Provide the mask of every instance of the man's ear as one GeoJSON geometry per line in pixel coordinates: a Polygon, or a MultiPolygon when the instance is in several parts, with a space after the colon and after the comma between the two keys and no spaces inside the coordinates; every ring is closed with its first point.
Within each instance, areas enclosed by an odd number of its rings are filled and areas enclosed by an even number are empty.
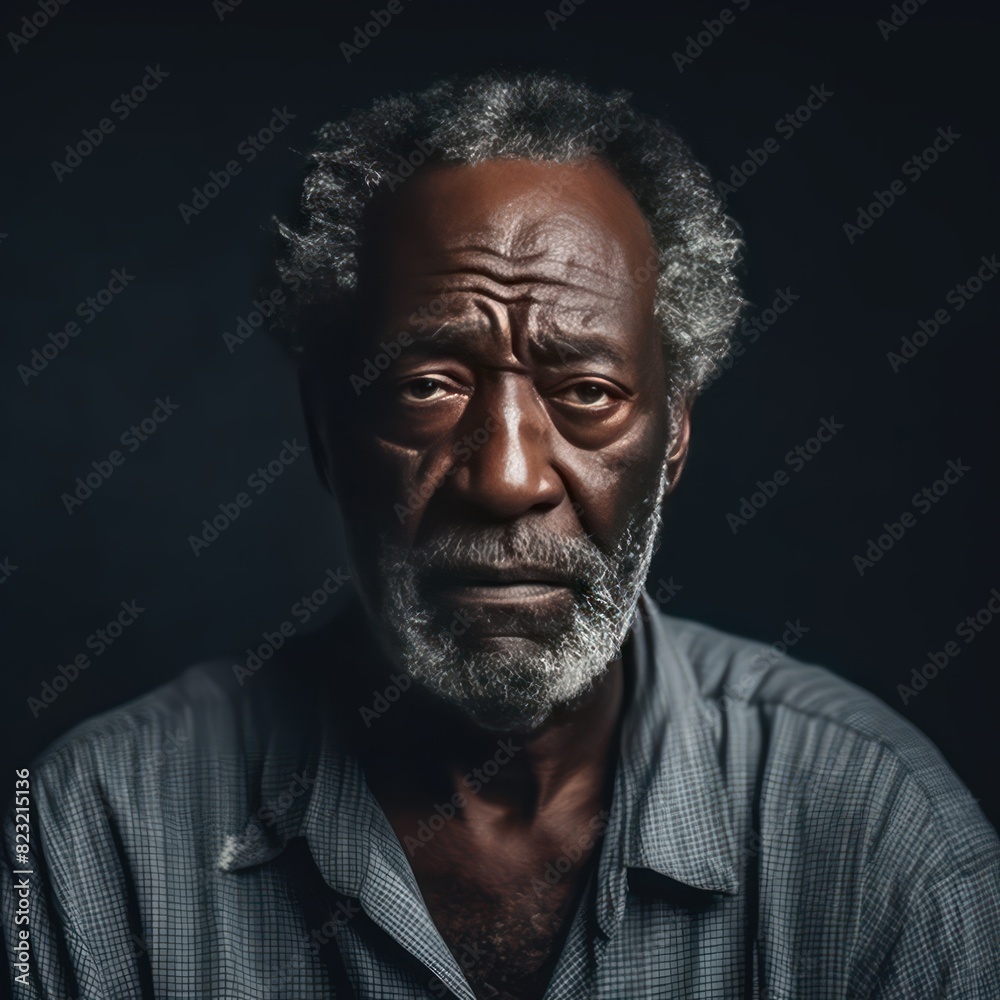
{"type": "Polygon", "coordinates": [[[685,464],[689,448],[690,436],[690,418],[693,400],[686,399],[675,403],[671,413],[671,436],[672,442],[670,452],[668,456],[668,479],[667,496],[673,490],[679,480],[685,464]]]}

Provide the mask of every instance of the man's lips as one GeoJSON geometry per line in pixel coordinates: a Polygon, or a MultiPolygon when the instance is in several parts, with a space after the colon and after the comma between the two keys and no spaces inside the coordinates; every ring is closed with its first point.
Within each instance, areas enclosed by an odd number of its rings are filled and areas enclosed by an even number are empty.
{"type": "Polygon", "coordinates": [[[426,572],[425,584],[428,589],[446,601],[506,604],[552,600],[564,600],[575,586],[572,579],[553,570],[515,566],[477,566],[458,569],[429,568],[426,572]]]}
{"type": "Polygon", "coordinates": [[[437,592],[446,598],[475,601],[481,603],[512,603],[543,599],[565,595],[569,588],[564,585],[559,585],[529,581],[500,583],[479,583],[471,581],[467,583],[457,583],[450,587],[439,588],[437,592]]]}
{"type": "Polygon", "coordinates": [[[488,565],[479,564],[458,566],[428,566],[423,572],[429,586],[471,585],[495,586],[529,584],[569,587],[574,585],[574,580],[570,575],[545,567],[510,564],[506,565],[488,565]]]}

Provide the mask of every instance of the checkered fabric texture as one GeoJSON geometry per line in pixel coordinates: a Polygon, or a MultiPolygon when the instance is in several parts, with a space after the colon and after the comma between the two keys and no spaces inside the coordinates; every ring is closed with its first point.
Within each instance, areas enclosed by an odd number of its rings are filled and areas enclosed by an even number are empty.
{"type": "MultiPolygon", "coordinates": [[[[698,624],[667,617],[644,595],[626,650],[627,704],[607,831],[545,994],[546,998],[829,1000],[1000,999],[1000,843],[974,801],[929,741],[876,698],[831,674],[698,624]]],[[[79,727],[49,750],[31,769],[30,970],[14,987],[16,998],[201,1000],[474,998],[464,974],[431,920],[402,847],[366,783],[360,763],[342,746],[328,696],[355,717],[359,710],[336,678],[365,674],[348,641],[318,632],[307,653],[293,645],[240,684],[229,661],[197,666],[163,688],[79,727]],[[295,657],[312,660],[333,683],[324,697],[292,666],[295,657]]],[[[8,816],[2,889],[8,950],[16,936],[12,818],[8,816]]],[[[333,625],[344,636],[361,627],[356,606],[333,625]]],[[[392,726],[391,708],[376,724],[392,726]]]]}

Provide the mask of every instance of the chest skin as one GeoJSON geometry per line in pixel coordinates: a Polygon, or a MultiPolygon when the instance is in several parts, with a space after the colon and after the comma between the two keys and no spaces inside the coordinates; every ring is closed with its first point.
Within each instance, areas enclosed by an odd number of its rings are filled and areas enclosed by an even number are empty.
{"type": "Polygon", "coordinates": [[[388,815],[406,851],[429,913],[479,1000],[539,1000],[544,994],[600,844],[599,802],[590,811],[548,818],[525,829],[517,823],[470,821],[456,815],[419,848],[405,839],[424,817],[403,811],[388,815]]]}

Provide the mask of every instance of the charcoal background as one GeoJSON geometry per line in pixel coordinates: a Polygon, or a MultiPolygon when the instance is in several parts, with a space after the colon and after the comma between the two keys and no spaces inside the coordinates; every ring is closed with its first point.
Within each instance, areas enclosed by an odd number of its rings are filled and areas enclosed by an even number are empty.
{"type": "MultiPolygon", "coordinates": [[[[81,720],[151,689],[198,659],[242,648],[289,617],[292,604],[344,562],[333,507],[304,456],[197,559],[186,539],[303,428],[291,369],[262,332],[230,353],[221,337],[275,281],[267,272],[272,214],[289,215],[301,151],[318,125],[389,91],[419,87],[448,72],[477,72],[490,66],[563,68],[602,88],[625,87],[646,112],[669,115],[713,173],[722,179],[821,83],[835,94],[729,201],[747,238],[746,290],[755,316],[785,286],[801,299],[698,400],[689,465],[668,510],[665,538],[650,579],[681,585],[666,610],[771,643],[796,619],[809,629],[792,654],[825,665],[876,693],[930,736],[997,824],[995,668],[1000,622],[993,622],[918,696],[903,706],[896,688],[1000,587],[994,490],[998,281],[988,286],[897,374],[885,357],[1000,245],[996,202],[995,23],[969,6],[927,3],[885,41],[875,24],[893,5],[873,2],[868,13],[788,9],[756,0],[681,74],[670,55],[722,9],[716,1],[653,17],[625,3],[589,0],[552,30],[544,13],[556,0],[518,6],[411,3],[349,64],[339,49],[369,17],[372,0],[334,5],[246,0],[220,20],[210,2],[131,6],[73,0],[17,54],[0,42],[4,140],[0,216],[4,316],[0,358],[3,488],[0,498],[0,556],[19,568],[0,587],[5,731],[12,766],[24,766],[54,738],[81,720]],[[82,505],[69,516],[59,497],[167,394],[181,408],[82,505]],[[128,289],[27,386],[16,370],[115,269],[136,275],[128,289]],[[958,457],[972,469],[874,568],[860,578],[851,560],[958,457]],[[735,536],[724,518],[830,415],[846,427],[735,536]],[[132,598],[147,610],[36,720],[26,704],[115,612],[132,598]],[[110,102],[142,79],[148,62],[170,75],[72,174],[57,182],[51,163],[108,113],[110,102]],[[272,114],[285,105],[296,119],[188,226],[177,210],[272,114]],[[908,186],[896,204],[851,246],[841,227],[897,177],[908,186]],[[931,143],[940,126],[962,136],[917,183],[903,178],[901,164],[931,143]]],[[[11,32],[37,8],[21,0],[4,12],[0,28],[11,32]]]]}

